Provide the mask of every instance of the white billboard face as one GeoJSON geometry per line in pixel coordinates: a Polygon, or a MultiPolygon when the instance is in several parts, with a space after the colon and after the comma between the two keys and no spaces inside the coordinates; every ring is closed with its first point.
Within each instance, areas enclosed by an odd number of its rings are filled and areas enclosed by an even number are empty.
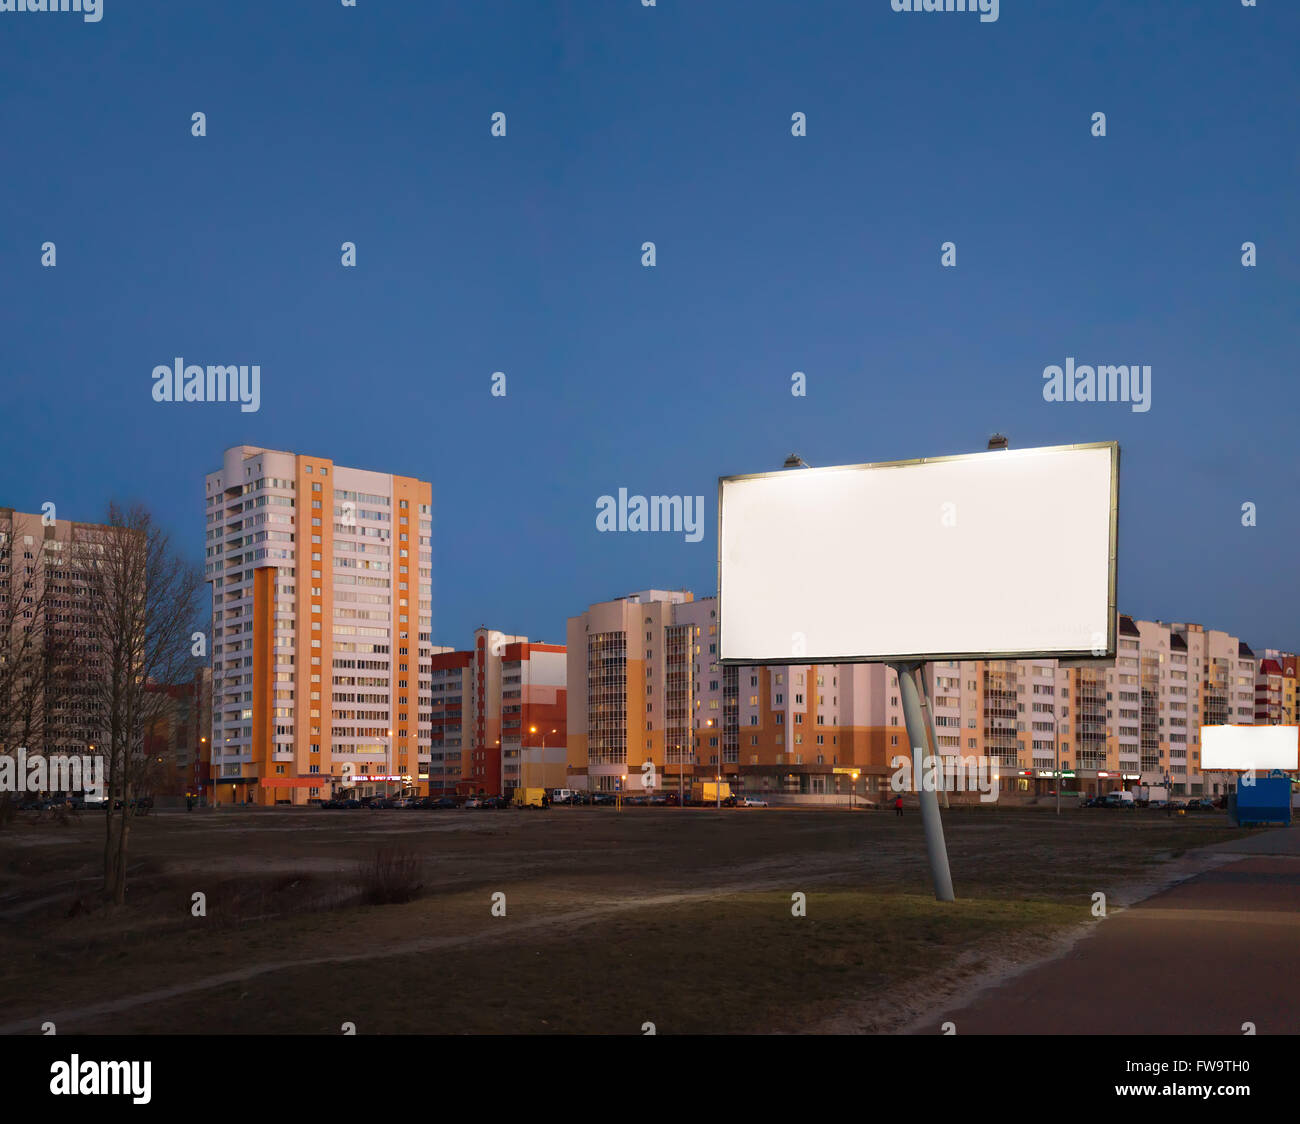
{"type": "Polygon", "coordinates": [[[719,487],[720,659],[725,663],[753,664],[1016,657],[1105,658],[1115,655],[1115,594],[1119,449],[1115,443],[987,452],[982,454],[886,464],[803,469],[721,479],[719,487]]]}
{"type": "Polygon", "coordinates": [[[1294,773],[1300,764],[1300,726],[1218,725],[1201,727],[1201,770],[1253,771],[1266,773],[1275,769],[1294,773]]]}

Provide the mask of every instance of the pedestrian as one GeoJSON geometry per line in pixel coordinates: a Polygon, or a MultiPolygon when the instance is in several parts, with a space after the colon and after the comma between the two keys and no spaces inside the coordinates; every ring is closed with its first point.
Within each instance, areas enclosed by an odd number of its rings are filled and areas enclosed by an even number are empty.
{"type": "Polygon", "coordinates": [[[903,799],[901,795],[897,795],[894,805],[897,817],[903,817],[903,799]]]}
{"type": "Polygon", "coordinates": [[[194,807],[194,798],[187,795],[186,802],[187,812],[192,812],[194,807]]]}

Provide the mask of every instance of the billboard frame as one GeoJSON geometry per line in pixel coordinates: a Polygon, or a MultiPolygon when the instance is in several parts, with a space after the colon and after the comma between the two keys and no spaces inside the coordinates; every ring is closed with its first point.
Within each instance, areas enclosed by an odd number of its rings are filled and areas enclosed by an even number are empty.
{"type": "Polygon", "coordinates": [[[899,653],[865,656],[830,656],[718,657],[720,666],[799,666],[834,663],[879,663],[883,664],[992,659],[1040,659],[1114,661],[1118,650],[1117,572],[1120,451],[1118,440],[1036,447],[1014,450],[995,450],[893,461],[792,469],[726,476],[718,478],[718,535],[717,542],[719,641],[724,627],[723,540],[723,493],[725,485],[732,482],[785,476],[790,472],[827,473],[854,470],[901,468],[934,463],[962,461],[989,456],[1017,456],[1025,454],[1102,449],[1109,449],[1111,480],[1109,503],[1108,595],[1107,645],[1105,653],[1099,655],[1093,650],[1031,651],[1025,650],[899,653]]]}

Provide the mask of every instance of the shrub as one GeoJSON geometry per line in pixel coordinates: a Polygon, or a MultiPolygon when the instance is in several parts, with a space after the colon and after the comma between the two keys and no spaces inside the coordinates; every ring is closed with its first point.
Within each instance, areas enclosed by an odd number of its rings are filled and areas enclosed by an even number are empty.
{"type": "Polygon", "coordinates": [[[389,845],[378,848],[373,856],[360,870],[360,887],[363,902],[376,905],[405,903],[413,900],[421,888],[419,858],[413,851],[389,845]]]}

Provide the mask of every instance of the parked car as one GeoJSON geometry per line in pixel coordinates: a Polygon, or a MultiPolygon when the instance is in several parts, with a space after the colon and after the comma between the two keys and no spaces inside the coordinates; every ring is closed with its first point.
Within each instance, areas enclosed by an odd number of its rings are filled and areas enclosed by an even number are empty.
{"type": "Polygon", "coordinates": [[[19,804],[19,810],[27,810],[46,811],[59,808],[72,808],[71,798],[62,794],[53,794],[34,798],[31,802],[23,801],[19,804]]]}
{"type": "Polygon", "coordinates": [[[483,798],[480,805],[483,809],[503,809],[509,807],[510,803],[501,795],[494,795],[483,798]]]}
{"type": "Polygon", "coordinates": [[[741,796],[739,802],[740,806],[745,807],[770,807],[769,802],[764,799],[756,797],[745,797],[741,796]]]}
{"type": "Polygon", "coordinates": [[[1204,796],[1189,802],[1189,807],[1193,807],[1199,810],[1215,810],[1216,804],[1214,798],[1208,796],[1204,796]]]}
{"type": "Polygon", "coordinates": [[[465,800],[461,807],[466,810],[478,809],[483,806],[483,797],[472,796],[465,800]]]}

